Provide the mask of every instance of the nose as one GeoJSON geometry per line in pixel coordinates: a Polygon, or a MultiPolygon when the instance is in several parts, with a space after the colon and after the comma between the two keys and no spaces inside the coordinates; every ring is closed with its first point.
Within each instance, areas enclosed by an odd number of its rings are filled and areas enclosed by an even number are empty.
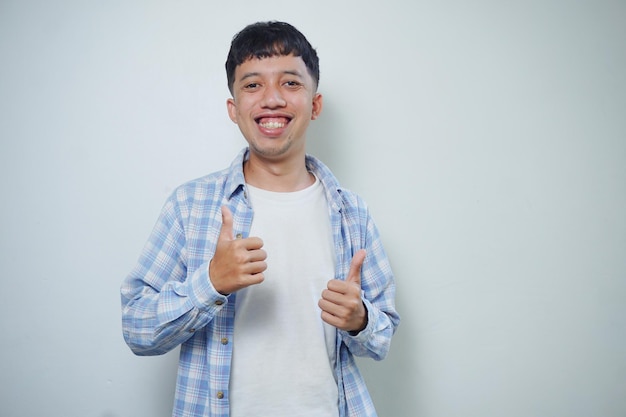
{"type": "Polygon", "coordinates": [[[286,102],[282,94],[279,86],[268,85],[265,89],[263,95],[262,106],[266,108],[277,108],[285,106],[286,102]]]}

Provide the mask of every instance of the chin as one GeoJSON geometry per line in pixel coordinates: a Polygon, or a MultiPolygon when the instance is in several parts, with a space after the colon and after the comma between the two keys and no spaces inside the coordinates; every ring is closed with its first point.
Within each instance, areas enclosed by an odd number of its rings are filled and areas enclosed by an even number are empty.
{"type": "Polygon", "coordinates": [[[278,157],[283,156],[289,153],[292,148],[292,142],[281,144],[277,144],[274,146],[260,146],[257,144],[249,144],[251,151],[259,155],[267,158],[274,157],[278,157]]]}

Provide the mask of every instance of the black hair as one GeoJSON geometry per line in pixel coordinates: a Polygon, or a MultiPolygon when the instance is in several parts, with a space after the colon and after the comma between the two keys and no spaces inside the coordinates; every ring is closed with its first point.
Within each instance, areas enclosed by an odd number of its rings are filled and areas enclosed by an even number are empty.
{"type": "Polygon", "coordinates": [[[228,87],[232,95],[236,67],[250,59],[255,58],[259,59],[271,57],[292,55],[301,57],[317,87],[319,81],[319,60],[316,52],[304,35],[293,26],[284,22],[270,21],[268,22],[258,22],[247,26],[233,37],[225,66],[227,75],[228,87]]]}

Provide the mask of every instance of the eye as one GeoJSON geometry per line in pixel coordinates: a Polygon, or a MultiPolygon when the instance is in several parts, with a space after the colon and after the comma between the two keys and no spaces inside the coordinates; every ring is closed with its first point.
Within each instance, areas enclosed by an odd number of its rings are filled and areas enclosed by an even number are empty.
{"type": "Polygon", "coordinates": [[[250,90],[255,89],[259,87],[259,83],[254,82],[250,82],[252,83],[245,84],[243,88],[247,90],[250,90]]]}
{"type": "Polygon", "coordinates": [[[300,82],[291,80],[289,81],[287,81],[284,83],[287,87],[292,88],[297,88],[301,86],[302,85],[300,82]]]}

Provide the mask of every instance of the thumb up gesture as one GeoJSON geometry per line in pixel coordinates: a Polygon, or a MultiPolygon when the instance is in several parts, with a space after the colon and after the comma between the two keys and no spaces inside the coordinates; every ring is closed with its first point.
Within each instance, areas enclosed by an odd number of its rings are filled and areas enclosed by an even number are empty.
{"type": "Polygon", "coordinates": [[[248,286],[260,283],[264,280],[263,271],[267,269],[266,258],[266,252],[262,249],[263,241],[257,237],[252,237],[235,239],[233,235],[233,215],[227,207],[222,206],[222,225],[214,256],[209,265],[209,277],[214,288],[222,294],[226,295],[248,286]]]}
{"type": "Polygon", "coordinates": [[[321,316],[322,320],[342,330],[353,332],[358,332],[364,329],[367,324],[367,311],[361,299],[361,268],[366,256],[366,251],[363,248],[355,253],[352,259],[348,275],[345,281],[334,279],[329,281],[325,290],[323,290],[321,299],[319,300],[318,305],[322,311],[321,316]]]}

